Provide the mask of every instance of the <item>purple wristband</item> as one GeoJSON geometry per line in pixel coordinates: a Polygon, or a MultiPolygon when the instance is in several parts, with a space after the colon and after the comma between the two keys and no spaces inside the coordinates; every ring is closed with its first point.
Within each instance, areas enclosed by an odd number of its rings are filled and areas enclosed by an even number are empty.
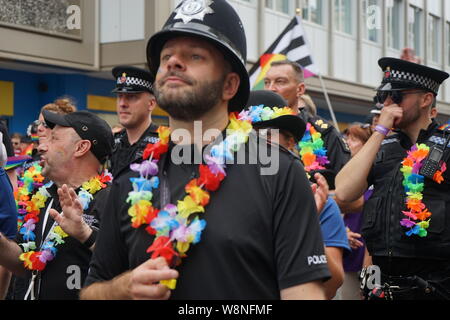
{"type": "Polygon", "coordinates": [[[387,128],[381,125],[377,125],[374,130],[385,136],[386,136],[390,133],[390,129],[387,128]]]}

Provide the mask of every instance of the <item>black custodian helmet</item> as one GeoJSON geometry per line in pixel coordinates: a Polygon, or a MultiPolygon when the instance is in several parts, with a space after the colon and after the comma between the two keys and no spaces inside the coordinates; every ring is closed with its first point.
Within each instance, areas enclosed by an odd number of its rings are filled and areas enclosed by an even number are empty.
{"type": "Polygon", "coordinates": [[[193,36],[202,38],[207,40],[216,46],[224,55],[226,60],[229,61],[233,71],[239,74],[241,82],[237,94],[229,101],[229,111],[241,111],[246,106],[250,91],[250,84],[249,77],[246,67],[247,49],[245,32],[241,20],[231,5],[224,0],[184,0],[173,12],[161,30],[150,38],[147,47],[147,59],[150,70],[156,75],[158,69],[160,64],[160,54],[165,42],[172,38],[180,36],[193,36]]]}

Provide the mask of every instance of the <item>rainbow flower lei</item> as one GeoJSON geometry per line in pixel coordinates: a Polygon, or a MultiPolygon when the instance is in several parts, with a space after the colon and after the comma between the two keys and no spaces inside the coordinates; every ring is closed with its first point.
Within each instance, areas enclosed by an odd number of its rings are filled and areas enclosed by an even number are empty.
{"type": "MultiPolygon", "coordinates": [[[[429,226],[432,214],[426,207],[426,205],[422,202],[423,198],[424,182],[424,176],[419,174],[420,170],[423,166],[423,162],[427,157],[430,151],[430,148],[424,144],[417,144],[412,147],[407,156],[402,163],[401,171],[404,177],[403,184],[407,196],[406,201],[407,211],[402,211],[406,218],[402,219],[400,223],[403,227],[410,228],[406,233],[407,236],[417,235],[422,238],[427,236],[427,230],[429,226]]],[[[440,184],[444,181],[442,174],[447,170],[445,162],[441,165],[441,170],[437,171],[433,178],[436,183],[440,184]]]]}
{"type": "Polygon", "coordinates": [[[22,227],[24,220],[25,216],[27,213],[27,207],[29,206],[30,196],[34,194],[36,190],[43,186],[44,178],[41,173],[43,168],[36,163],[29,168],[23,171],[19,178],[18,185],[18,189],[14,193],[15,200],[18,208],[18,231],[22,227]]]}
{"type": "Polygon", "coordinates": [[[239,115],[237,119],[244,121],[249,121],[253,123],[271,120],[282,116],[289,115],[295,115],[292,109],[288,107],[280,108],[276,107],[272,109],[268,107],[264,107],[264,105],[260,105],[258,106],[252,106],[247,110],[242,111],[239,115]]]}
{"type": "MultiPolygon", "coordinates": [[[[54,183],[50,182],[44,186],[40,186],[37,192],[29,200],[23,201],[29,197],[29,192],[21,202],[22,210],[27,211],[20,228],[19,232],[27,242],[20,244],[25,252],[18,257],[24,262],[24,267],[30,270],[43,271],[49,261],[53,260],[57,252],[56,246],[64,244],[64,238],[69,236],[57,225],[49,231],[47,237],[43,240],[39,251],[33,251],[37,249],[35,241],[36,236],[34,232],[36,225],[39,221],[40,210],[45,207],[47,199],[52,196],[47,191],[54,183]]],[[[105,183],[112,180],[112,176],[106,171],[101,175],[97,176],[82,184],[80,190],[77,195],[82,205],[84,210],[88,209],[89,205],[95,193],[107,186],[105,183]]],[[[36,170],[40,172],[31,171],[36,174],[33,179],[41,180],[40,167],[36,170]]],[[[29,188],[32,184],[39,187],[39,184],[33,183],[28,184],[29,188]]],[[[21,192],[28,192],[29,189],[18,191],[21,192]]]]}
{"type": "Polygon", "coordinates": [[[313,126],[308,121],[305,133],[302,140],[298,144],[300,151],[301,160],[304,165],[307,172],[326,169],[325,166],[330,163],[327,156],[327,151],[324,147],[324,142],[321,133],[316,130],[314,126],[313,126]]]}
{"type": "MultiPolygon", "coordinates": [[[[153,243],[147,248],[147,253],[151,253],[151,258],[155,259],[159,257],[164,257],[169,265],[179,265],[192,244],[196,244],[200,241],[202,232],[206,226],[206,221],[197,217],[191,218],[193,214],[205,212],[205,207],[209,204],[210,198],[209,192],[217,191],[226,174],[225,169],[225,161],[234,159],[233,152],[237,152],[242,144],[247,143],[252,127],[250,121],[238,119],[236,113],[231,113],[230,122],[227,128],[227,136],[221,143],[211,148],[211,154],[205,156],[206,165],[199,165],[199,178],[190,180],[185,187],[186,195],[183,200],[178,200],[177,205],[169,204],[160,210],[152,206],[153,190],[159,188],[158,163],[162,155],[168,151],[170,133],[170,129],[166,127],[161,127],[157,130],[160,140],[157,144],[148,144],[143,154],[144,161],[139,164],[131,164],[130,169],[140,174],[140,178],[130,178],[133,188],[126,201],[131,205],[128,211],[133,228],[139,228],[144,225],[148,226],[144,229],[151,235],[155,236],[153,243]]],[[[160,282],[173,290],[176,286],[176,279],[160,282]]]]}

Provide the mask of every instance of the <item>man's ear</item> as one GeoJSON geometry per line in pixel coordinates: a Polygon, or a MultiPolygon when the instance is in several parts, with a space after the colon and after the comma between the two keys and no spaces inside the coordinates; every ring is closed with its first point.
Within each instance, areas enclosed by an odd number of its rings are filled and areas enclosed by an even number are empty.
{"type": "Polygon", "coordinates": [[[226,76],[224,83],[223,92],[222,96],[223,100],[228,101],[232,99],[237,93],[240,85],[240,77],[237,73],[233,72],[229,72],[226,76]]]}
{"type": "Polygon", "coordinates": [[[151,93],[149,98],[148,105],[148,109],[151,113],[155,109],[157,104],[155,96],[152,94],[151,93]]]}
{"type": "Polygon", "coordinates": [[[304,94],[305,94],[306,90],[305,83],[304,82],[300,83],[297,87],[297,96],[298,98],[304,94]]]}
{"type": "Polygon", "coordinates": [[[87,140],[80,140],[77,144],[74,155],[74,157],[78,157],[76,158],[82,157],[90,151],[91,149],[92,144],[91,141],[87,140]]]}
{"type": "Polygon", "coordinates": [[[432,105],[434,101],[435,97],[433,93],[429,92],[426,92],[422,97],[422,103],[421,108],[427,108],[427,111],[429,111],[429,109],[432,105]]]}

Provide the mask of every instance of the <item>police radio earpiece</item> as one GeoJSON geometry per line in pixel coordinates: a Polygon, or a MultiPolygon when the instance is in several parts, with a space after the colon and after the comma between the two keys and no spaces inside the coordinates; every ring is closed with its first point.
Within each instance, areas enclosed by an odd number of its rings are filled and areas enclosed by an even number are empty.
{"type": "Polygon", "coordinates": [[[435,174],[441,167],[441,162],[444,157],[444,151],[445,149],[448,145],[450,141],[450,135],[446,140],[446,141],[443,148],[437,145],[433,146],[430,151],[428,156],[425,161],[419,173],[421,175],[430,179],[433,179],[435,174]]]}

